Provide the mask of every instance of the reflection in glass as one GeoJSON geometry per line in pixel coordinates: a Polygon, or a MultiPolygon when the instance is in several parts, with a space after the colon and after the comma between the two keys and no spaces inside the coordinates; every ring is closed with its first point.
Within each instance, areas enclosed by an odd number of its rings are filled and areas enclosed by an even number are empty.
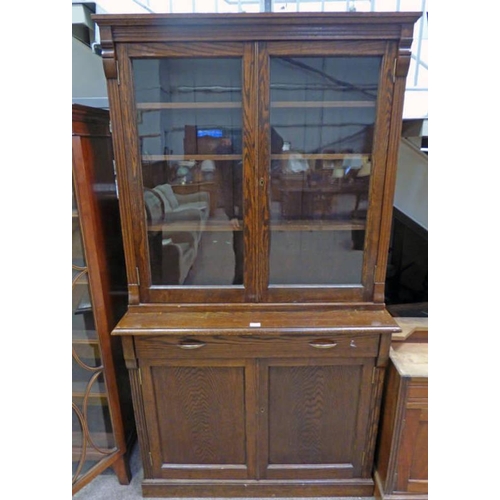
{"type": "Polygon", "coordinates": [[[203,286],[243,284],[243,211],[242,188],[242,91],[241,87],[242,61],[237,58],[174,58],[170,59],[138,59],[133,62],[138,131],[143,170],[143,180],[152,285],[166,285],[203,286]]]}
{"type": "Polygon", "coordinates": [[[73,338],[97,340],[97,335],[90,300],[90,295],[88,279],[88,273],[84,256],[79,217],[76,208],[76,204],[74,201],[73,206],[72,230],[72,320],[73,338]]]}
{"type": "Polygon", "coordinates": [[[271,227],[270,284],[360,284],[361,280],[365,229],[372,156],[373,136],[380,65],[380,57],[359,57],[355,58],[327,57],[280,58],[274,56],[271,60],[271,227]]]}
{"type": "Polygon", "coordinates": [[[100,460],[114,452],[116,448],[112,430],[108,399],[103,373],[103,368],[88,280],[88,270],[85,259],[78,210],[73,196],[72,225],[72,340],[72,418],[73,484],[100,460]]]}

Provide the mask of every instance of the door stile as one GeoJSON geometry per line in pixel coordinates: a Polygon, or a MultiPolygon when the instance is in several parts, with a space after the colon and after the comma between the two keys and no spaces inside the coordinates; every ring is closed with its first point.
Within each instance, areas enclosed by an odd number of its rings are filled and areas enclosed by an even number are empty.
{"type": "MultiPolygon", "coordinates": [[[[145,411],[146,427],[146,434],[148,438],[149,460],[151,469],[153,473],[153,477],[158,477],[161,473],[161,467],[162,459],[160,445],[160,437],[158,424],[156,420],[158,418],[152,411],[145,411]]],[[[145,408],[156,408],[156,398],[154,388],[153,378],[151,373],[152,367],[149,363],[140,363],[139,369],[140,371],[140,380],[142,387],[142,394],[143,404],[145,408]]]]}
{"type": "Polygon", "coordinates": [[[258,119],[257,129],[258,133],[257,142],[259,146],[257,167],[258,171],[256,176],[259,181],[258,191],[259,195],[259,221],[261,225],[260,230],[261,239],[258,246],[262,250],[258,264],[259,268],[258,294],[261,301],[267,293],[269,281],[270,237],[270,221],[271,179],[270,175],[271,155],[270,104],[270,59],[267,42],[256,43],[258,75],[258,119]]]}
{"type": "Polygon", "coordinates": [[[123,116],[128,115],[129,111],[128,103],[132,97],[131,91],[123,80],[123,70],[124,64],[119,62],[127,60],[126,49],[119,43],[116,47],[116,58],[114,62],[117,69],[115,78],[107,78],[107,84],[110,107],[110,126],[114,152],[117,188],[117,195],[119,199],[119,204],[121,224],[123,234],[124,250],[126,266],[129,300],[129,304],[138,304],[140,300],[136,269],[138,258],[136,253],[135,236],[133,231],[135,218],[133,213],[134,195],[129,187],[132,179],[128,163],[130,157],[129,148],[124,146],[130,138],[129,130],[124,124],[123,116]]]}
{"type": "Polygon", "coordinates": [[[259,214],[259,174],[258,170],[259,158],[259,142],[257,137],[258,129],[259,111],[255,105],[258,100],[257,64],[255,46],[254,42],[244,44],[243,63],[242,94],[243,146],[243,177],[244,219],[244,274],[245,296],[246,301],[253,302],[259,302],[259,261],[261,257],[261,245],[253,243],[258,241],[262,225],[259,214]]]}
{"type": "Polygon", "coordinates": [[[258,359],[257,364],[258,392],[257,408],[257,418],[258,424],[256,436],[258,444],[257,453],[257,479],[267,479],[267,467],[269,456],[269,376],[268,378],[269,363],[269,359],[258,359]]]}
{"type": "Polygon", "coordinates": [[[135,258],[136,265],[134,278],[139,290],[139,302],[146,302],[150,301],[149,292],[151,280],[151,273],[148,260],[143,257],[149,254],[146,223],[142,215],[145,211],[142,193],[143,186],[142,181],[142,164],[140,156],[140,150],[136,120],[136,107],[134,91],[132,60],[125,45],[122,50],[118,50],[119,74],[121,84],[122,118],[128,125],[126,130],[128,134],[123,143],[128,145],[125,163],[122,167],[123,174],[127,179],[125,185],[130,187],[128,206],[131,213],[131,232],[134,238],[135,258]]]}
{"type": "Polygon", "coordinates": [[[362,272],[362,281],[364,288],[364,300],[373,301],[375,290],[375,275],[373,271],[377,262],[379,245],[382,210],[382,206],[384,198],[384,190],[386,175],[385,171],[388,159],[387,153],[393,96],[392,74],[394,67],[394,54],[393,45],[388,43],[382,60],[379,78],[379,86],[375,126],[373,141],[372,168],[372,178],[370,184],[369,198],[370,202],[368,213],[365,249],[362,272]]]}
{"type": "Polygon", "coordinates": [[[379,302],[384,302],[383,292],[385,283],[392,218],[393,206],[396,183],[396,177],[398,161],[399,145],[401,137],[404,97],[409,63],[405,67],[406,56],[403,48],[397,48],[395,44],[391,44],[390,59],[393,63],[390,82],[392,82],[390,89],[392,101],[390,120],[387,133],[386,150],[386,156],[392,155],[386,159],[387,165],[380,218],[380,237],[378,243],[378,252],[375,270],[375,280],[374,301],[379,302]],[[399,65],[403,66],[400,70],[399,65]]]}
{"type": "Polygon", "coordinates": [[[366,410],[370,407],[373,398],[374,388],[372,381],[374,366],[374,360],[367,358],[361,360],[360,369],[361,367],[361,388],[359,396],[358,411],[358,421],[356,425],[356,438],[353,444],[353,457],[354,473],[356,477],[363,477],[364,464],[369,455],[371,457],[371,451],[368,447],[370,434],[370,421],[369,417],[370,413],[366,410]]]}

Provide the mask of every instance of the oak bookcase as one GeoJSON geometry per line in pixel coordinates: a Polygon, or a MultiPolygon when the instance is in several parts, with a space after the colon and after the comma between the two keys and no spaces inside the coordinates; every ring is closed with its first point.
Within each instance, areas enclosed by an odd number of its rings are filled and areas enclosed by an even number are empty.
{"type": "Polygon", "coordinates": [[[128,310],[112,333],[121,337],[130,377],[144,473],[143,496],[361,496],[374,494],[372,471],[382,389],[392,333],[400,330],[384,306],[384,290],[404,92],[414,25],[420,14],[411,13],[97,15],[109,97],[129,295],[128,310]],[[211,191],[175,192],[172,185],[199,185],[212,182],[211,191]]]}

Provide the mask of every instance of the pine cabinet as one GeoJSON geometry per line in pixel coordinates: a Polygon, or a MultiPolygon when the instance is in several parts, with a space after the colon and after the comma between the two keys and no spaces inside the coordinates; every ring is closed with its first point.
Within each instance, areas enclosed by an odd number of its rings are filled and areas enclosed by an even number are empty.
{"type": "Polygon", "coordinates": [[[144,496],[353,495],[373,494],[372,465],[382,386],[391,334],[400,329],[384,308],[384,289],[395,174],[406,75],[409,65],[413,26],[419,14],[98,15],[109,96],[128,281],[129,307],[112,334],[122,337],[125,361],[129,369],[144,470],[144,496]]]}
{"type": "Polygon", "coordinates": [[[414,342],[410,340],[405,342],[395,342],[392,346],[383,397],[379,438],[375,462],[376,498],[383,500],[428,500],[428,344],[424,342],[414,342]]]}

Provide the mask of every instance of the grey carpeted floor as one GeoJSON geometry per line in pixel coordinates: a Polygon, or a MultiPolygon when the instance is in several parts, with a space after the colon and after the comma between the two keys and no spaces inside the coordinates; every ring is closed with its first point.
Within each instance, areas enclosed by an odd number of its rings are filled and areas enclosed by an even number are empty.
{"type": "MultiPolygon", "coordinates": [[[[137,443],[131,453],[130,465],[132,474],[132,480],[129,485],[123,486],[119,484],[114,473],[111,468],[96,478],[73,496],[73,500],[139,500],[143,498],[141,492],[142,470],[137,443]]],[[[374,497],[335,497],[330,500],[374,500],[374,497]]],[[[310,497],[308,498],[295,498],[292,500],[316,500],[310,497]]],[[[321,500],[329,500],[328,497],[322,497],[321,500]]],[[[257,500],[272,500],[270,499],[260,498],[257,500]]],[[[205,498],[199,500],[215,500],[205,498]]],[[[182,499],[185,500],[196,500],[194,499],[182,499]]]]}

